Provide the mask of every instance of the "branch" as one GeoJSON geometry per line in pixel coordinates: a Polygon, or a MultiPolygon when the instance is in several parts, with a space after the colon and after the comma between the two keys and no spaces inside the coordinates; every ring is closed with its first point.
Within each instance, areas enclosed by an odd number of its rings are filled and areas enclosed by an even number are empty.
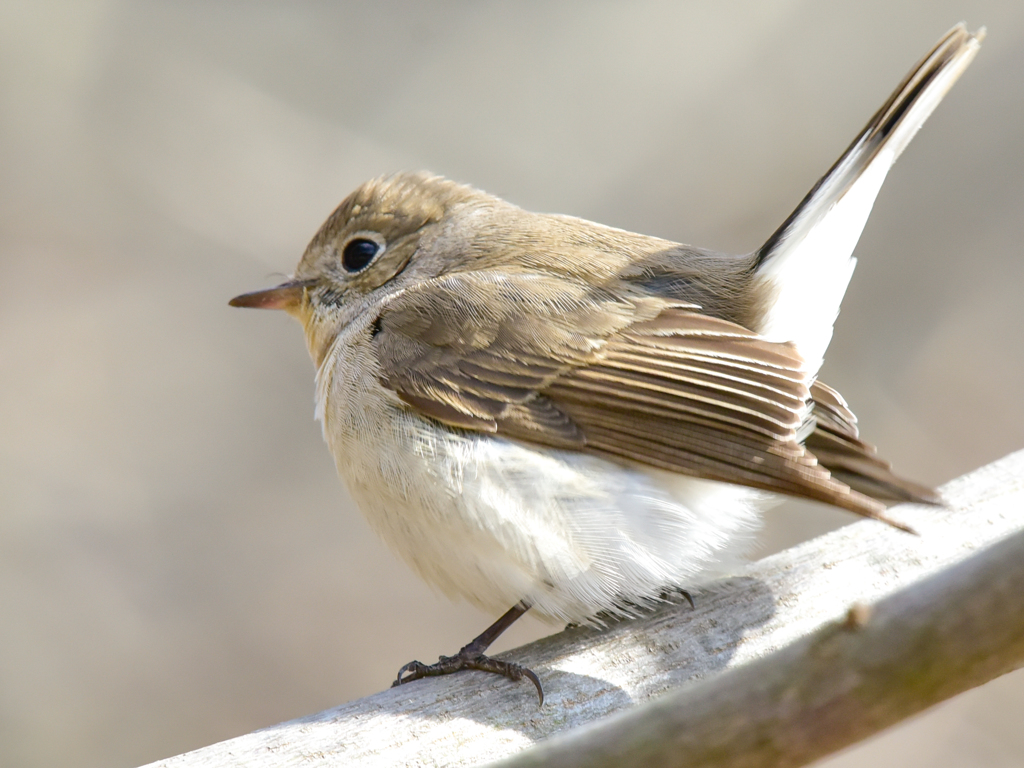
{"type": "Polygon", "coordinates": [[[710,766],[717,768],[802,766],[863,739],[930,706],[1024,665],[1024,532],[1020,532],[957,565],[880,601],[873,610],[862,604],[851,607],[844,622],[827,624],[793,645],[710,680],[687,687],[619,715],[556,738],[501,763],[502,768],[556,768],[640,765],[650,768],[710,766]]]}
{"type": "Polygon", "coordinates": [[[869,735],[928,706],[1024,664],[1024,450],[952,482],[943,489],[948,508],[896,507],[891,514],[920,532],[916,537],[872,521],[858,522],[749,566],[738,577],[710,584],[695,594],[696,610],[673,604],[639,620],[618,623],[604,630],[573,628],[505,655],[536,670],[545,685],[546,703],[539,710],[531,687],[477,672],[424,680],[154,764],[166,768],[205,766],[364,765],[401,764],[474,765],[517,753],[536,742],[619,712],[615,718],[555,738],[510,760],[508,766],[694,765],[799,766],[869,735]]]}

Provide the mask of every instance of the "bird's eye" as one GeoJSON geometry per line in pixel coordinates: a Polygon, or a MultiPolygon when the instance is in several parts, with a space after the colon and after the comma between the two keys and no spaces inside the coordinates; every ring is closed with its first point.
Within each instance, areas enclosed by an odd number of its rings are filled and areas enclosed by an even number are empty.
{"type": "Polygon", "coordinates": [[[360,272],[369,265],[382,249],[381,245],[373,240],[366,238],[355,238],[347,243],[344,247],[342,255],[342,264],[346,271],[353,273],[360,272]]]}

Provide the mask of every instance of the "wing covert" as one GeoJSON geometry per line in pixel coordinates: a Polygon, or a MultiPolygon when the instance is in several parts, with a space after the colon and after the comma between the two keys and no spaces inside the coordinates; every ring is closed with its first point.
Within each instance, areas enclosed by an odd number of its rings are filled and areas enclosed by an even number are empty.
{"type": "Polygon", "coordinates": [[[492,433],[556,448],[583,450],[621,460],[821,500],[870,516],[880,516],[883,506],[835,479],[799,441],[811,416],[811,378],[793,344],[770,342],[735,323],[701,314],[698,307],[647,295],[590,286],[559,276],[487,272],[453,273],[417,286],[389,301],[379,316],[373,341],[380,368],[380,381],[420,414],[455,427],[492,433]]]}

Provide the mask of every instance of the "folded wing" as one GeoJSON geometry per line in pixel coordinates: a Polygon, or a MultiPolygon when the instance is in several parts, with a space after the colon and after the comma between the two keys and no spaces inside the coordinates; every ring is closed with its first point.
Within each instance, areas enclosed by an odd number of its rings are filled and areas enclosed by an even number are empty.
{"type": "MultiPolygon", "coordinates": [[[[639,294],[615,293],[558,277],[535,274],[504,274],[489,272],[452,274],[420,285],[388,301],[377,322],[373,345],[379,361],[381,382],[422,415],[459,428],[492,433],[555,448],[582,450],[614,459],[824,501],[870,517],[883,518],[884,505],[835,478],[802,443],[808,434],[817,434],[810,378],[793,344],[767,341],[736,324],[702,315],[697,307],[639,294]]],[[[851,413],[822,405],[823,413],[835,414],[840,446],[853,456],[869,456],[857,439],[851,413]]]]}

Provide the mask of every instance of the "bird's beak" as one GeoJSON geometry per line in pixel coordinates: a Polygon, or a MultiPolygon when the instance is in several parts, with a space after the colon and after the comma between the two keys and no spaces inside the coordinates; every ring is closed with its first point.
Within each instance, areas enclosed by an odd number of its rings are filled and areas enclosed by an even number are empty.
{"type": "Polygon", "coordinates": [[[291,280],[273,288],[243,294],[232,298],[229,302],[229,306],[265,309],[282,309],[288,311],[296,309],[302,301],[305,291],[317,282],[313,280],[291,280]]]}

